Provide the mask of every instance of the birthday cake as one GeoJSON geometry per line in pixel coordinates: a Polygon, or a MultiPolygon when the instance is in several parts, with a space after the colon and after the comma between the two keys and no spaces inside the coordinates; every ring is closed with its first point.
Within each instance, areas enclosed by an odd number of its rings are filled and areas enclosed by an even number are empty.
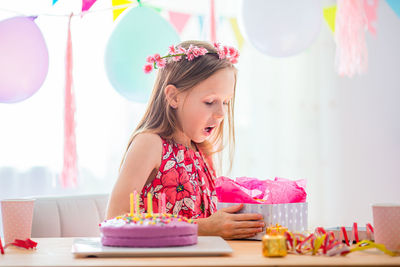
{"type": "Polygon", "coordinates": [[[100,224],[101,242],[103,246],[130,247],[159,247],[180,246],[184,246],[196,244],[198,239],[198,225],[190,219],[186,219],[185,217],[162,213],[142,213],[140,214],[127,214],[123,216],[119,216],[105,221],[100,224]]]}

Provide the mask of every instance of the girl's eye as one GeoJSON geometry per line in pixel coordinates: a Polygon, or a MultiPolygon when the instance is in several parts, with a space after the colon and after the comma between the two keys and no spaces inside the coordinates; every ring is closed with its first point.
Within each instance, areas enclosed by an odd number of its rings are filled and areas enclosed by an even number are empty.
{"type": "Polygon", "coordinates": [[[213,103],[213,101],[209,102],[205,102],[206,105],[212,105],[213,103]]]}

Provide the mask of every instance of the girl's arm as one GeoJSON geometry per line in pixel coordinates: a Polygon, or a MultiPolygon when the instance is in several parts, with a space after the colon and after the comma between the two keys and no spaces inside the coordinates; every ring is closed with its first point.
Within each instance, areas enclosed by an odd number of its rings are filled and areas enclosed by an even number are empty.
{"type": "Polygon", "coordinates": [[[117,180],[112,191],[108,204],[106,215],[106,220],[129,212],[130,208],[129,204],[130,194],[136,190],[139,194],[145,185],[145,183],[155,177],[150,177],[154,170],[158,169],[161,163],[162,151],[162,143],[161,139],[158,135],[150,133],[141,133],[136,136],[132,142],[129,148],[123,163],[117,180]]]}
{"type": "Polygon", "coordinates": [[[238,211],[243,208],[243,204],[239,204],[231,207],[221,209],[209,217],[195,220],[198,224],[198,234],[201,235],[216,236],[220,236],[226,239],[239,239],[251,237],[262,231],[262,229],[265,225],[262,220],[263,218],[261,214],[234,214],[238,211]]]}

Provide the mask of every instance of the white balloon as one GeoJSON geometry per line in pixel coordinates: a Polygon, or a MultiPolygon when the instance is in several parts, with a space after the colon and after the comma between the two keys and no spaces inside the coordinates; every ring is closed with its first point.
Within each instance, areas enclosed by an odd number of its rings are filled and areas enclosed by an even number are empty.
{"type": "Polygon", "coordinates": [[[319,0],[242,0],[241,5],[241,11],[239,19],[241,30],[245,37],[256,49],[265,54],[276,57],[285,57],[294,55],[304,50],[310,46],[318,35],[322,21],[323,15],[323,11],[319,0]]]}

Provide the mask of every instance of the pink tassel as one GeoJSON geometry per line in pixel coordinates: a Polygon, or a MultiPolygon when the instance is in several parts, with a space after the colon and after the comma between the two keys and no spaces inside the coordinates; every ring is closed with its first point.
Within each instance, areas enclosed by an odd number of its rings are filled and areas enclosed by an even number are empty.
{"type": "Polygon", "coordinates": [[[365,31],[368,27],[374,34],[374,29],[372,26],[372,20],[376,20],[376,14],[377,2],[374,0],[373,5],[369,5],[366,0],[338,0],[335,27],[336,57],[335,62],[339,74],[351,77],[356,73],[360,74],[366,71],[368,63],[368,54],[365,37],[365,31]]]}
{"type": "Polygon", "coordinates": [[[74,116],[75,112],[75,102],[73,89],[72,68],[72,52],[71,29],[71,23],[72,13],[69,18],[68,30],[68,34],[66,54],[66,74],[65,97],[65,111],[64,132],[65,136],[64,143],[64,163],[61,177],[62,187],[76,186],[77,182],[77,156],[76,149],[75,126],[75,120],[74,116]]]}
{"type": "Polygon", "coordinates": [[[210,0],[210,34],[211,42],[214,43],[215,43],[217,38],[216,35],[216,27],[215,10],[215,2],[214,0],[210,0]]]}
{"type": "Polygon", "coordinates": [[[367,21],[368,29],[371,34],[375,36],[376,34],[376,28],[377,14],[376,16],[378,4],[378,0],[364,0],[364,4],[367,21]]]}

